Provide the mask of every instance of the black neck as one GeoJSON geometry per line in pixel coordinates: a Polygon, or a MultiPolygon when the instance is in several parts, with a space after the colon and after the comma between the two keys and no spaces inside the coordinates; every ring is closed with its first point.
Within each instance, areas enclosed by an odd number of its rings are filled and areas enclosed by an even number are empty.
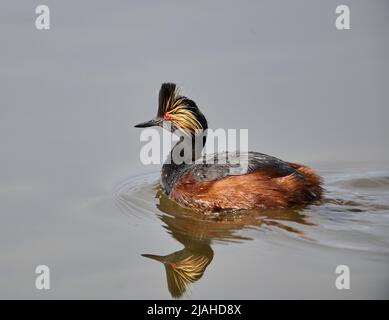
{"type": "Polygon", "coordinates": [[[184,164],[188,164],[192,163],[201,157],[204,146],[206,142],[206,132],[200,132],[196,136],[192,135],[184,135],[180,136],[180,140],[174,145],[170,153],[166,162],[164,163],[170,163],[178,165],[184,164]]]}
{"type": "Polygon", "coordinates": [[[206,142],[206,132],[203,132],[195,136],[189,136],[181,137],[179,141],[175,144],[171,151],[162,168],[161,178],[161,182],[164,189],[167,194],[169,194],[173,186],[176,181],[183,173],[188,167],[202,156],[202,151],[206,142]]]}

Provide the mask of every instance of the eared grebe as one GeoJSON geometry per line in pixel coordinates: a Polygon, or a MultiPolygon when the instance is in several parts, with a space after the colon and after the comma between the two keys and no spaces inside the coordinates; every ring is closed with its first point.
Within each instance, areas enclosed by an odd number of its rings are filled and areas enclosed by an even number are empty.
{"type": "Polygon", "coordinates": [[[181,95],[175,84],[171,83],[163,83],[159,93],[159,103],[157,115],[154,119],[134,126],[140,128],[154,126],[169,127],[172,132],[180,132],[180,140],[175,144],[162,168],[160,181],[163,191],[172,199],[182,205],[203,212],[234,211],[234,210],[268,208],[284,208],[307,204],[320,199],[322,194],[321,179],[312,169],[304,165],[283,161],[275,157],[256,152],[233,153],[227,152],[209,155],[202,156],[201,152],[206,142],[207,121],[193,100],[181,95]]]}

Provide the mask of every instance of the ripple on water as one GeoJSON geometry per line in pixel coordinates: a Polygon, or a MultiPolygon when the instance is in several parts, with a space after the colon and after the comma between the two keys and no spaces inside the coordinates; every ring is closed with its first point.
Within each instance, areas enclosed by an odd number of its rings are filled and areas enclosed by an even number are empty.
{"type": "Polygon", "coordinates": [[[384,191],[389,191],[389,172],[385,171],[372,171],[368,172],[333,172],[329,174],[326,178],[328,184],[338,187],[346,189],[376,189],[377,192],[380,188],[384,191]]]}
{"type": "Polygon", "coordinates": [[[155,207],[156,205],[155,192],[158,188],[158,173],[150,173],[126,178],[115,188],[115,201],[117,205],[124,213],[143,218],[155,218],[155,207]]]}
{"type": "MultiPolygon", "coordinates": [[[[310,246],[318,253],[331,251],[337,258],[341,259],[356,254],[370,260],[374,254],[374,258],[387,263],[389,251],[389,204],[385,184],[387,175],[366,174],[363,178],[360,173],[356,175],[332,172],[324,174],[326,193],[322,202],[304,208],[252,211],[201,215],[179,205],[171,200],[160,190],[158,182],[159,174],[155,173],[130,177],[121,182],[115,190],[115,199],[118,206],[130,219],[134,217],[149,219],[183,246],[176,252],[157,254],[153,252],[139,252],[145,258],[160,262],[165,270],[167,286],[172,297],[177,298],[183,297],[189,287],[201,278],[214,259],[214,243],[245,243],[251,240],[264,241],[279,248],[286,249],[279,252],[295,252],[310,246]]],[[[249,254],[257,254],[255,247],[241,247],[249,254]]],[[[284,256],[281,261],[289,258],[284,256]]]]}
{"type": "Polygon", "coordinates": [[[389,203],[388,199],[389,183],[389,176],[387,172],[379,173],[375,172],[360,174],[330,172],[324,175],[326,194],[321,203],[302,208],[275,210],[248,211],[233,213],[226,213],[207,215],[200,215],[180,206],[164,195],[159,188],[158,179],[160,174],[154,173],[127,178],[118,185],[115,191],[115,197],[118,207],[128,215],[144,218],[156,219],[171,234],[175,237],[186,237],[190,239],[222,242],[231,241],[239,242],[256,238],[266,239],[269,232],[285,235],[319,245],[357,250],[365,250],[388,253],[389,243],[389,203]]]}

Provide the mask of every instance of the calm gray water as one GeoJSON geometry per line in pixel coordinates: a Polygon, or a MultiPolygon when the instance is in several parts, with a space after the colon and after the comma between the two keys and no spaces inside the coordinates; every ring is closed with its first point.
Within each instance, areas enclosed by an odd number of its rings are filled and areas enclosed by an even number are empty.
{"type": "Polygon", "coordinates": [[[0,298],[112,298],[127,299],[150,298],[332,298],[389,298],[389,175],[388,120],[389,46],[387,32],[389,25],[389,6],[387,1],[341,1],[351,9],[351,30],[339,31],[334,26],[338,1],[198,1],[190,3],[162,1],[151,4],[137,1],[76,1],[42,1],[50,6],[51,30],[41,32],[34,28],[36,2],[5,0],[0,11],[0,285],[0,298]],[[230,216],[200,217],[179,208],[159,192],[157,183],[160,165],[145,166],[139,161],[140,131],[132,125],[149,119],[156,113],[158,88],[164,81],[174,81],[183,87],[183,92],[197,102],[212,128],[249,129],[249,149],[312,166],[324,177],[326,191],[324,201],[304,209],[254,212],[230,216]],[[35,288],[35,267],[43,264],[51,268],[51,290],[40,291],[35,288]],[[348,265],[351,273],[350,290],[337,290],[335,268],[339,265],[348,265]]]}
{"type": "Polygon", "coordinates": [[[343,169],[339,163],[335,168],[323,165],[321,172],[326,182],[326,195],[322,202],[299,210],[275,210],[255,211],[204,217],[179,207],[159,191],[156,173],[127,178],[117,189],[116,202],[119,209],[132,220],[138,218],[141,230],[146,223],[158,227],[162,243],[163,235],[170,237],[174,244],[161,249],[161,244],[147,249],[141,254],[157,262],[150,261],[150,270],[159,270],[160,277],[156,285],[166,284],[172,297],[205,298],[220,297],[229,298],[389,298],[389,282],[389,170],[374,171],[355,165],[343,169]],[[350,267],[352,283],[350,292],[339,292],[334,285],[336,265],[346,265],[350,267]]]}
{"type": "Polygon", "coordinates": [[[110,193],[73,197],[65,192],[58,193],[42,186],[9,187],[2,191],[2,205],[8,205],[9,210],[2,213],[6,218],[2,234],[1,294],[3,298],[168,298],[175,297],[195,299],[221,298],[248,299],[271,298],[388,298],[389,294],[389,169],[373,170],[366,165],[335,165],[320,165],[327,192],[322,203],[299,210],[276,210],[257,212],[246,212],[232,215],[203,217],[180,208],[164,196],[158,189],[158,172],[131,176],[116,184],[110,193]],[[34,286],[34,267],[39,264],[47,264],[51,269],[51,289],[45,292],[37,291],[34,286]],[[351,273],[351,290],[337,290],[335,286],[335,269],[337,265],[348,265],[351,273]]]}

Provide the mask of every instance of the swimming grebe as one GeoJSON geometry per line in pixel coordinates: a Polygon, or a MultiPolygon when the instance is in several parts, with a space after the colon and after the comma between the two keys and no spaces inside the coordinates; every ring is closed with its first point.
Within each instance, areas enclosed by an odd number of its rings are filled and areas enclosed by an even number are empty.
{"type": "Polygon", "coordinates": [[[171,131],[181,130],[186,137],[190,137],[190,151],[186,155],[182,144],[188,144],[188,139],[182,138],[173,147],[168,158],[162,166],[160,182],[163,190],[170,198],[182,205],[203,212],[213,212],[235,210],[267,208],[285,208],[300,205],[305,205],[321,198],[322,193],[321,178],[309,167],[299,164],[283,161],[275,157],[256,152],[250,152],[238,155],[231,153],[222,153],[210,155],[214,161],[209,162],[209,155],[206,163],[197,161],[202,158],[201,153],[206,141],[207,120],[193,100],[181,95],[175,84],[171,83],[163,83],[159,93],[159,103],[157,115],[154,119],[134,126],[138,128],[157,126],[164,127],[164,123],[169,122],[171,131]],[[178,153],[185,159],[179,162],[175,161],[178,153]],[[235,158],[245,156],[245,160],[242,164],[235,158]]]}

